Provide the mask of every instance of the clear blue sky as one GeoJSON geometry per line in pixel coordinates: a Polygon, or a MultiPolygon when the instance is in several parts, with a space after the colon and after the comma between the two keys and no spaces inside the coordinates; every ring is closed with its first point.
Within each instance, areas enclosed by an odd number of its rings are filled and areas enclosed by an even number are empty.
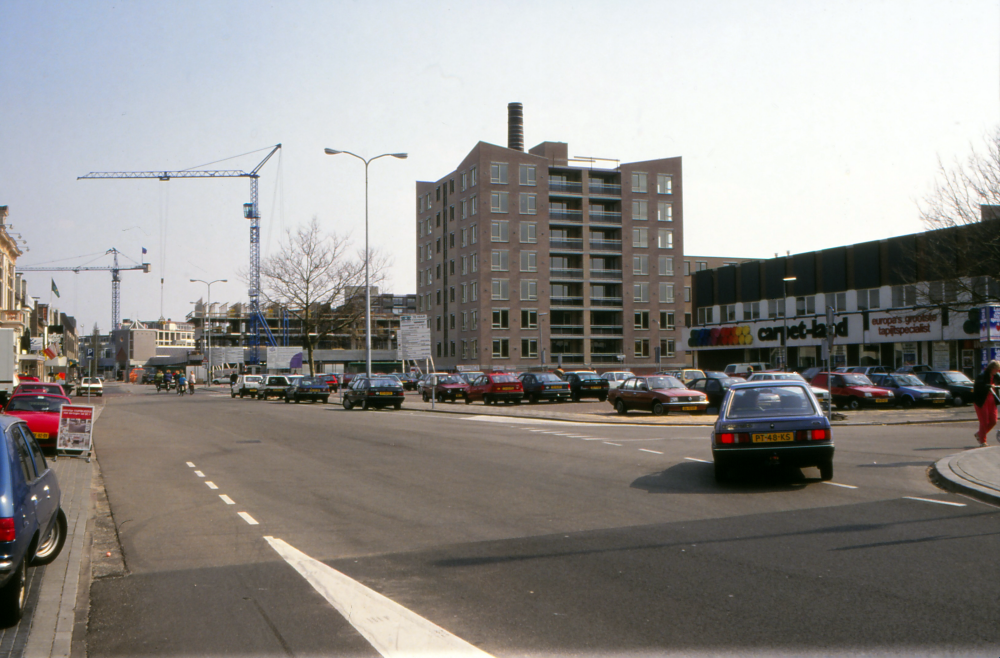
{"type": "MultiPolygon", "coordinates": [[[[526,147],[547,140],[569,142],[570,153],[633,160],[684,157],[686,254],[765,257],[919,231],[916,203],[934,182],[937,159],[964,157],[1000,120],[1000,9],[997,2],[795,2],[350,2],[45,2],[6,0],[0,6],[0,141],[0,201],[30,248],[20,262],[80,264],[113,246],[137,260],[146,246],[153,274],[123,274],[122,316],[154,319],[160,316],[160,276],[166,277],[163,315],[181,320],[205,290],[188,279],[230,279],[213,287],[214,299],[246,300],[239,274],[248,262],[248,226],[241,213],[250,190],[247,180],[76,181],[90,171],[188,168],[282,142],[281,158],[267,163],[260,179],[263,251],[275,250],[284,229],[317,217],[327,229],[363,238],[363,167],[355,159],[322,155],[326,146],[368,155],[407,150],[409,160],[380,159],[371,169],[371,242],[393,254],[392,292],[415,292],[414,180],[435,180],[452,169],[479,140],[505,145],[507,102],[524,102],[526,147]]],[[[62,310],[76,316],[85,331],[110,325],[110,275],[58,273],[62,310]]],[[[49,274],[31,274],[29,292],[48,300],[49,274]]],[[[252,170],[264,152],[219,165],[252,170]]]]}

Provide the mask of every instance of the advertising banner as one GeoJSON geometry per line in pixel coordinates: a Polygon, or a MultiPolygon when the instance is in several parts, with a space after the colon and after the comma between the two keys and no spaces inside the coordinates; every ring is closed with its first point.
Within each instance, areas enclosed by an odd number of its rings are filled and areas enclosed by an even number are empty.
{"type": "Polygon", "coordinates": [[[980,341],[988,343],[995,342],[1000,342],[1000,305],[988,305],[980,308],[980,341]]]}
{"type": "Polygon", "coordinates": [[[400,327],[398,333],[398,342],[401,359],[412,360],[423,360],[431,357],[431,344],[430,329],[427,323],[427,315],[400,315],[400,327]]]}
{"type": "Polygon", "coordinates": [[[90,452],[92,445],[92,438],[94,414],[94,407],[86,405],[71,405],[67,404],[61,408],[60,413],[59,431],[56,444],[57,451],[69,451],[90,452]]]}

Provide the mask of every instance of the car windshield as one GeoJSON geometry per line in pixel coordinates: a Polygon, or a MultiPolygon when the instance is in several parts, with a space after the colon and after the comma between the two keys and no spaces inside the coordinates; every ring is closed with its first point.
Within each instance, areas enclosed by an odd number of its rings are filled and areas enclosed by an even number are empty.
{"type": "Polygon", "coordinates": [[[564,381],[556,375],[552,373],[542,373],[535,375],[537,380],[541,382],[561,382],[564,381]]]}
{"type": "Polygon", "coordinates": [[[245,382],[250,383],[254,383],[259,382],[262,380],[262,376],[259,376],[256,375],[252,376],[246,376],[244,379],[245,382]]]}
{"type": "Polygon", "coordinates": [[[601,378],[594,373],[578,373],[578,378],[582,381],[602,381],[601,378]]]}
{"type": "Polygon", "coordinates": [[[43,396],[13,397],[6,408],[6,412],[17,411],[58,412],[67,401],[58,398],[43,396]]]}
{"type": "Polygon", "coordinates": [[[731,391],[726,417],[730,419],[753,418],[767,418],[812,415],[818,414],[810,397],[804,387],[798,386],[738,388],[731,391]]]}
{"type": "Polygon", "coordinates": [[[858,374],[845,374],[841,377],[844,386],[873,386],[873,384],[866,376],[858,374]]]}
{"type": "Polygon", "coordinates": [[[85,384],[92,384],[99,383],[100,380],[96,379],[88,378],[83,378],[82,383],[85,384]]]}
{"type": "Polygon", "coordinates": [[[496,375],[493,375],[492,378],[493,383],[518,383],[519,381],[514,375],[506,374],[500,374],[496,375]]]}
{"type": "Polygon", "coordinates": [[[944,377],[947,382],[955,384],[973,384],[972,380],[968,378],[965,374],[958,372],[948,372],[944,373],[944,377]]]}
{"type": "Polygon", "coordinates": [[[310,386],[319,383],[318,380],[311,378],[305,378],[305,377],[298,380],[298,384],[301,386],[310,386]]]}
{"type": "Polygon", "coordinates": [[[379,378],[372,378],[370,386],[374,388],[377,387],[397,387],[400,385],[398,381],[393,378],[383,377],[379,378]]]}
{"type": "Polygon", "coordinates": [[[648,385],[651,390],[662,389],[680,389],[687,388],[679,380],[673,377],[665,376],[655,376],[647,378],[648,385]]]}
{"type": "Polygon", "coordinates": [[[903,374],[901,375],[895,375],[895,380],[899,386],[925,386],[924,382],[914,375],[908,374],[903,374]]]}
{"type": "Polygon", "coordinates": [[[437,381],[441,384],[466,384],[465,380],[461,377],[457,375],[447,375],[449,376],[439,377],[437,381]]]}

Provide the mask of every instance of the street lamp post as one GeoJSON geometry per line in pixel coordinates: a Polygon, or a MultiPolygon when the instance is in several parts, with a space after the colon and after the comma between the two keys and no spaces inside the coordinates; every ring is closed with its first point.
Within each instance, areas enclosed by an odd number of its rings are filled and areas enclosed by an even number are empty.
{"type": "Polygon", "coordinates": [[[542,317],[548,314],[548,312],[538,312],[537,315],[538,328],[539,332],[539,337],[538,354],[540,358],[540,363],[543,367],[545,364],[545,354],[544,350],[542,346],[543,342],[542,321],[542,317]]]}
{"type": "Polygon", "coordinates": [[[371,320],[370,297],[369,266],[370,257],[369,246],[368,207],[369,203],[368,194],[368,167],[371,162],[382,157],[393,157],[399,159],[404,159],[408,158],[408,153],[387,153],[368,159],[353,153],[329,148],[325,148],[324,152],[328,155],[346,154],[361,160],[365,166],[365,330],[366,376],[370,378],[372,373],[371,360],[371,320]]]}
{"type": "Polygon", "coordinates": [[[782,352],[783,366],[782,370],[786,372],[789,370],[788,365],[787,329],[788,285],[796,281],[797,276],[783,277],[784,287],[784,297],[783,304],[784,308],[782,313],[784,326],[782,336],[782,352]]]}
{"type": "Polygon", "coordinates": [[[191,282],[199,282],[207,284],[207,298],[205,315],[203,323],[203,334],[206,340],[206,355],[208,362],[204,387],[209,388],[211,381],[211,338],[208,329],[208,325],[210,309],[211,291],[211,284],[219,282],[227,282],[227,279],[214,280],[210,282],[198,279],[190,279],[191,282]]]}

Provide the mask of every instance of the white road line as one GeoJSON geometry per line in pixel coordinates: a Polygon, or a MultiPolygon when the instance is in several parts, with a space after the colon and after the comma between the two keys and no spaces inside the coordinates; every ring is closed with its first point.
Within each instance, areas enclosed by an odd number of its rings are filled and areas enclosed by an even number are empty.
{"type": "Polygon", "coordinates": [[[412,656],[449,656],[489,657],[485,652],[388,598],[301,552],[280,539],[269,536],[263,537],[279,555],[298,572],[385,658],[400,658],[412,656]]]}
{"type": "Polygon", "coordinates": [[[235,505],[235,503],[231,498],[224,494],[219,495],[219,497],[228,505],[235,505]]]}
{"type": "Polygon", "coordinates": [[[534,429],[530,429],[527,431],[532,432],[543,432],[546,430],[534,429]]]}
{"type": "Polygon", "coordinates": [[[664,454],[663,452],[652,450],[640,448],[639,451],[643,451],[646,452],[660,455],[664,454]]]}
{"type": "Polygon", "coordinates": [[[198,470],[194,471],[195,475],[201,478],[202,478],[206,476],[200,471],[198,470]]]}
{"type": "Polygon", "coordinates": [[[242,518],[250,525],[260,525],[252,516],[245,512],[238,512],[238,516],[242,518]]]}
{"type": "Polygon", "coordinates": [[[857,486],[838,483],[827,481],[822,482],[828,485],[851,489],[857,489],[857,486]]]}
{"type": "Polygon", "coordinates": [[[218,489],[218,486],[213,483],[215,482],[210,481],[206,481],[205,483],[210,489],[214,490],[218,489]]]}
{"type": "Polygon", "coordinates": [[[578,438],[573,435],[564,433],[558,433],[555,435],[560,436],[569,437],[574,438],[578,438]]]}
{"type": "Polygon", "coordinates": [[[606,441],[609,439],[602,437],[597,437],[595,438],[585,438],[582,440],[589,441],[606,441]]]}
{"type": "Polygon", "coordinates": [[[939,504],[951,506],[961,507],[965,507],[967,505],[963,503],[957,503],[948,501],[936,500],[917,497],[905,496],[902,498],[919,501],[939,504]]]}
{"type": "Polygon", "coordinates": [[[683,459],[687,460],[700,463],[712,463],[710,462],[711,461],[694,458],[686,457],[683,459]]]}
{"type": "Polygon", "coordinates": [[[622,444],[610,442],[608,441],[604,441],[605,444],[614,446],[621,447],[622,444]]]}
{"type": "Polygon", "coordinates": [[[195,466],[195,464],[191,462],[186,462],[186,465],[191,468],[194,468],[195,466]]]}

